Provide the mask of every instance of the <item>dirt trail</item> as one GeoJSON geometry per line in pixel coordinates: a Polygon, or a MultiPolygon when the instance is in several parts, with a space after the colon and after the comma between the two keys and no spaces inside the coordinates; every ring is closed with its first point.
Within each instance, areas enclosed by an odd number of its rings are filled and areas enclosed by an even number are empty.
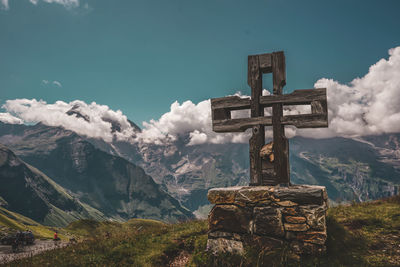
{"type": "Polygon", "coordinates": [[[2,264],[23,258],[30,257],[48,250],[65,247],[69,244],[68,242],[60,241],[55,242],[51,240],[35,240],[35,243],[32,245],[22,246],[17,253],[13,253],[11,246],[0,245],[0,264],[2,264]]]}

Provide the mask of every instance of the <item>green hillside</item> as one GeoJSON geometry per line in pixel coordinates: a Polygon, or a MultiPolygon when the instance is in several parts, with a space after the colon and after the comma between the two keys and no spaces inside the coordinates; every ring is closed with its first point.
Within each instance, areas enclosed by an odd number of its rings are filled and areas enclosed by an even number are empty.
{"type": "Polygon", "coordinates": [[[0,206],[0,237],[9,234],[14,233],[17,231],[22,231],[29,230],[33,233],[36,238],[45,239],[49,239],[53,238],[54,231],[58,230],[59,236],[62,240],[66,239],[77,236],[68,232],[66,228],[45,226],[33,220],[22,215],[8,210],[0,206]]]}
{"type": "Polygon", "coordinates": [[[173,263],[183,263],[189,266],[337,266],[400,266],[400,196],[381,200],[358,204],[340,206],[328,209],[328,229],[327,252],[324,256],[296,258],[284,249],[277,251],[265,251],[261,248],[247,248],[244,257],[229,255],[210,256],[205,252],[207,236],[207,222],[200,220],[175,224],[167,224],[151,220],[134,219],[125,223],[111,222],[98,222],[91,220],[78,221],[69,225],[65,230],[83,237],[85,241],[66,248],[41,254],[32,258],[16,261],[8,266],[157,266],[167,266],[173,263]]]}
{"type": "Polygon", "coordinates": [[[65,226],[69,223],[78,219],[91,218],[99,220],[105,219],[104,215],[97,210],[82,203],[71,195],[64,189],[39,170],[24,162],[6,147],[0,144],[0,205],[10,210],[21,214],[45,225],[60,226],[65,226]]]}

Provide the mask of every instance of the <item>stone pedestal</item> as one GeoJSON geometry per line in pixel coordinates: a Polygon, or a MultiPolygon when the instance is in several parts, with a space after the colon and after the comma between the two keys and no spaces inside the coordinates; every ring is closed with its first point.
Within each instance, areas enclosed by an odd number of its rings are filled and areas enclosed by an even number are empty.
{"type": "Polygon", "coordinates": [[[208,191],[208,200],[215,205],[208,216],[209,228],[207,247],[210,252],[215,253],[223,252],[242,253],[244,246],[257,246],[268,249],[272,249],[287,246],[296,254],[317,254],[325,251],[326,231],[326,212],[328,205],[327,193],[324,186],[294,185],[289,187],[269,186],[216,188],[208,191]]]}

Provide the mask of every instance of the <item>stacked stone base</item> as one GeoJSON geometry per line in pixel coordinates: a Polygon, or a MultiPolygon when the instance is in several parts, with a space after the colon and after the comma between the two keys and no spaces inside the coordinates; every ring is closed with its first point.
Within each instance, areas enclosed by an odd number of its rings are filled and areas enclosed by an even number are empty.
{"type": "Polygon", "coordinates": [[[215,205],[209,215],[209,230],[207,248],[213,254],[226,252],[242,254],[245,246],[256,246],[260,248],[273,250],[278,248],[289,247],[292,252],[298,255],[305,254],[318,254],[325,251],[326,231],[326,211],[329,204],[325,187],[319,186],[296,185],[288,187],[270,186],[218,188],[209,190],[208,200],[215,205]]]}

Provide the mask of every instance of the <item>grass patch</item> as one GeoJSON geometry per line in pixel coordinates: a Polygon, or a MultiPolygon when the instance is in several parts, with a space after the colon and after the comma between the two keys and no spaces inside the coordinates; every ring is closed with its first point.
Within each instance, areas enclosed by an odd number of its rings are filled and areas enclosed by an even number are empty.
{"type": "Polygon", "coordinates": [[[66,229],[57,227],[52,227],[44,226],[31,219],[26,217],[22,215],[8,210],[0,206],[0,236],[2,236],[19,231],[31,230],[36,238],[41,239],[52,239],[55,231],[58,231],[59,237],[63,240],[68,240],[72,236],[66,229]]]}
{"type": "Polygon", "coordinates": [[[206,237],[207,225],[205,221],[193,221],[184,223],[172,224],[166,224],[161,222],[150,220],[133,219],[125,223],[111,222],[94,223],[93,221],[86,220],[73,223],[66,228],[71,232],[78,233],[83,233],[86,237],[85,241],[66,248],[47,252],[31,258],[17,261],[9,264],[9,266],[44,266],[47,264],[50,266],[165,266],[177,256],[180,251],[187,250],[191,253],[199,242],[198,238],[202,238],[201,246],[205,245],[206,237]]]}
{"type": "Polygon", "coordinates": [[[379,201],[334,207],[328,210],[327,223],[328,234],[326,254],[318,256],[297,258],[289,252],[289,248],[285,247],[274,251],[264,250],[260,248],[245,248],[244,256],[225,254],[213,256],[206,252],[207,236],[207,222],[203,220],[197,220],[183,223],[167,224],[152,220],[134,219],[124,223],[116,222],[99,222],[91,220],[82,220],[72,223],[63,230],[75,235],[83,237],[84,241],[66,248],[43,253],[34,257],[13,262],[8,266],[141,266],[167,266],[179,256],[183,254],[187,255],[186,266],[400,266],[400,197],[396,197],[379,201]]]}

